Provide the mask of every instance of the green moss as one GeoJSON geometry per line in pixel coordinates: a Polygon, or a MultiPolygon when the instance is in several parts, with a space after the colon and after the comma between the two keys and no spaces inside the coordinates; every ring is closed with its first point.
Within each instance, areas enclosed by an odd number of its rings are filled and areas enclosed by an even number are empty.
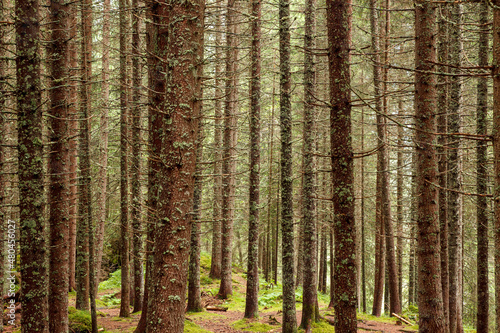
{"type": "Polygon", "coordinates": [[[358,313],[357,316],[358,319],[363,320],[373,321],[378,322],[385,323],[394,324],[397,322],[397,318],[393,317],[383,316],[378,317],[364,313],[358,313]]]}
{"type": "Polygon", "coordinates": [[[116,271],[110,274],[110,278],[107,280],[100,283],[99,286],[98,290],[100,291],[105,290],[120,289],[121,287],[121,270],[116,270],[116,271]]]}
{"type": "MultiPolygon", "coordinates": [[[[322,321],[323,322],[316,323],[312,325],[313,327],[312,332],[315,333],[334,333],[335,331],[334,326],[326,322],[322,321]]],[[[298,331],[299,333],[303,333],[304,331],[303,329],[299,329],[298,331]]]]}
{"type": "Polygon", "coordinates": [[[77,310],[70,306],[69,311],[71,311],[68,316],[69,322],[69,326],[70,332],[74,332],[85,333],[92,331],[92,325],[91,316],[88,311],[77,310]]]}
{"type": "Polygon", "coordinates": [[[201,252],[200,259],[200,270],[210,271],[211,265],[211,257],[208,253],[204,252],[201,252]]]}
{"type": "Polygon", "coordinates": [[[271,326],[267,324],[247,319],[242,319],[237,321],[232,324],[232,327],[236,329],[248,332],[267,332],[273,329],[273,326],[271,326]]]}
{"type": "Polygon", "coordinates": [[[204,319],[217,318],[226,317],[222,315],[215,312],[203,311],[201,312],[190,312],[186,313],[186,315],[189,319],[193,320],[198,319],[204,319]]]}
{"type": "Polygon", "coordinates": [[[192,322],[188,320],[185,321],[184,329],[184,333],[211,333],[211,332],[201,328],[199,326],[192,322]]]}

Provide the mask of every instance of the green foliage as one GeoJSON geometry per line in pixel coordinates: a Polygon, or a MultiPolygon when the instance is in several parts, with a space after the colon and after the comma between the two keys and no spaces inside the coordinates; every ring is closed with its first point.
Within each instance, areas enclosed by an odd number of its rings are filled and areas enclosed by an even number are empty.
{"type": "Polygon", "coordinates": [[[106,294],[108,295],[103,295],[101,298],[101,302],[107,307],[113,306],[120,305],[121,301],[121,300],[116,298],[116,294],[106,294]]]}
{"type": "Polygon", "coordinates": [[[232,325],[234,329],[250,332],[267,332],[273,329],[273,327],[267,324],[247,319],[242,319],[233,323],[232,325]]]}
{"type": "Polygon", "coordinates": [[[403,315],[411,321],[415,323],[418,323],[419,319],[418,314],[418,308],[416,305],[410,304],[408,308],[407,309],[403,311],[403,315]]]}
{"type": "Polygon", "coordinates": [[[99,291],[116,289],[120,289],[121,287],[121,271],[120,269],[110,274],[110,278],[108,280],[104,281],[99,284],[99,291]]]}
{"type": "Polygon", "coordinates": [[[201,328],[199,326],[192,322],[188,320],[185,321],[184,329],[184,333],[211,333],[211,332],[201,328]]]}
{"type": "Polygon", "coordinates": [[[393,317],[389,317],[384,315],[379,317],[374,316],[369,314],[363,313],[358,313],[357,316],[358,319],[363,320],[379,322],[384,323],[394,324],[397,322],[397,318],[393,317]]]}
{"type": "Polygon", "coordinates": [[[201,252],[200,257],[200,270],[210,271],[211,265],[211,257],[208,253],[204,252],[201,252]]]}
{"type": "Polygon", "coordinates": [[[214,280],[208,276],[209,275],[203,273],[200,277],[200,284],[203,285],[209,285],[215,282],[214,281],[214,280]]]}

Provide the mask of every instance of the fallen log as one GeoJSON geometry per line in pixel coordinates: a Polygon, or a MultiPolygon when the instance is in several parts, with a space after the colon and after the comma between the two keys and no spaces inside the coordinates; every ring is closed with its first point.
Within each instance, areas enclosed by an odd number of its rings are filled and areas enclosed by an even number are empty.
{"type": "Polygon", "coordinates": [[[207,306],[206,309],[208,311],[224,311],[224,312],[228,310],[228,307],[216,306],[207,306]]]}
{"type": "Polygon", "coordinates": [[[409,325],[413,325],[413,323],[412,323],[406,319],[394,313],[392,313],[392,315],[400,320],[405,323],[409,325]]]}

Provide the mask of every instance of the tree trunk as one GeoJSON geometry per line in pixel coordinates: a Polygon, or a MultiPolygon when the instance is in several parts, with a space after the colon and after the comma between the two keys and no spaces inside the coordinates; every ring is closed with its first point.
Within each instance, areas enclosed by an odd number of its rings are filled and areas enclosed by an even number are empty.
{"type": "MultiPolygon", "coordinates": [[[[488,234],[489,224],[488,201],[485,196],[478,196],[476,200],[477,246],[477,333],[489,333],[489,272],[488,262],[489,256],[488,251],[489,241],[488,234]]],[[[476,131],[479,136],[487,136],[488,87],[488,77],[482,77],[478,79],[477,88],[477,104],[476,131]]],[[[487,141],[478,141],[476,147],[477,160],[476,164],[477,176],[476,181],[477,193],[485,195],[487,191],[488,168],[487,145],[487,141]]],[[[489,37],[487,25],[489,18],[489,8],[487,2],[483,1],[480,8],[480,23],[481,27],[479,39],[478,60],[478,66],[488,66],[489,37]]]]}
{"type": "MultiPolygon", "coordinates": [[[[449,95],[449,89],[448,76],[444,75],[438,75],[438,110],[440,110],[437,117],[437,132],[443,134],[438,136],[437,154],[438,156],[438,179],[440,188],[438,193],[439,201],[440,244],[441,252],[441,265],[443,302],[443,307],[446,330],[449,330],[449,269],[448,246],[448,205],[447,200],[448,196],[447,185],[448,158],[446,148],[448,139],[445,133],[447,133],[447,119],[449,95]]],[[[449,4],[443,4],[440,8],[440,12],[438,24],[438,62],[446,65],[449,61],[449,43],[448,28],[450,19],[449,14],[449,4]]],[[[439,72],[444,74],[449,72],[449,67],[445,65],[438,66],[439,72]]]]}
{"type": "Polygon", "coordinates": [[[48,329],[47,276],[47,262],[48,248],[45,240],[46,230],[46,222],[44,216],[45,202],[43,182],[44,177],[43,162],[42,116],[41,99],[40,56],[39,48],[40,38],[40,5],[38,0],[16,0],[15,7],[16,48],[17,102],[18,130],[19,201],[20,233],[20,254],[21,260],[20,267],[22,292],[21,297],[21,302],[23,313],[21,320],[21,329],[23,333],[44,332],[48,329]]]}
{"type": "Polygon", "coordinates": [[[356,332],[357,323],[356,314],[357,303],[356,290],[356,230],[354,217],[353,168],[353,156],[351,132],[350,66],[351,23],[352,15],[351,1],[327,0],[328,54],[329,64],[331,113],[330,117],[331,129],[331,155],[333,179],[333,202],[335,214],[334,221],[335,249],[335,270],[334,293],[335,327],[338,332],[352,333],[356,332]]]}
{"type": "Polygon", "coordinates": [[[494,170],[494,210],[495,232],[495,291],[496,319],[496,332],[500,332],[500,33],[500,0],[493,0],[493,12],[494,16],[493,21],[493,95],[493,126],[492,130],[493,140],[494,170]]]}
{"type": "Polygon", "coordinates": [[[279,43],[280,65],[280,115],[281,149],[281,214],[282,236],[282,258],[283,302],[283,333],[294,333],[297,331],[295,299],[294,278],[295,274],[294,259],[294,231],[293,220],[292,147],[292,114],[290,97],[291,89],[290,52],[290,4],[289,0],[279,0],[279,43]]]}
{"type": "Polygon", "coordinates": [[[121,246],[120,250],[121,266],[121,292],[120,317],[130,317],[130,273],[129,250],[129,241],[130,233],[129,229],[128,192],[128,160],[127,156],[128,142],[128,121],[129,107],[128,103],[127,64],[127,58],[128,50],[127,46],[128,40],[127,36],[129,23],[127,18],[128,0],[119,0],[119,18],[120,70],[120,166],[120,230],[121,246]]]}
{"type": "Polygon", "coordinates": [[[216,22],[215,43],[216,47],[215,54],[215,75],[214,118],[214,180],[213,220],[212,241],[212,254],[211,267],[209,277],[221,279],[221,255],[222,250],[221,245],[221,218],[222,190],[222,134],[221,123],[222,119],[221,104],[222,93],[221,84],[221,70],[222,52],[221,31],[222,27],[221,22],[221,14],[216,13],[216,22]]]}
{"type": "Polygon", "coordinates": [[[156,59],[150,84],[153,95],[152,133],[158,161],[156,177],[158,185],[156,208],[156,220],[157,226],[154,231],[153,265],[150,271],[150,287],[149,291],[147,329],[149,333],[171,332],[182,333],[184,326],[184,317],[189,251],[189,241],[191,230],[191,215],[193,200],[197,134],[201,103],[201,79],[199,67],[203,65],[203,52],[204,2],[173,3],[163,2],[154,3],[150,6],[154,34],[148,42],[154,44],[149,47],[156,59]],[[183,46],[187,42],[192,52],[186,52],[183,46]],[[177,59],[176,64],[170,63],[168,59],[177,59]]]}
{"type": "MultiPolygon", "coordinates": [[[[381,316],[382,312],[385,275],[386,254],[385,237],[385,225],[383,219],[382,180],[383,176],[381,163],[384,160],[380,150],[377,155],[377,166],[376,185],[376,211],[375,256],[375,270],[374,293],[373,300],[372,315],[377,316],[381,316]]],[[[375,108],[377,111],[377,122],[378,144],[380,146],[384,144],[383,140],[383,132],[379,133],[383,119],[381,115],[382,110],[381,89],[381,84],[380,61],[379,30],[378,16],[376,6],[377,0],[370,0],[370,21],[372,38],[371,43],[374,64],[373,69],[374,92],[375,100],[375,108]]]]}
{"type": "Polygon", "coordinates": [[[223,146],[222,187],[222,254],[221,281],[218,296],[225,299],[232,294],[232,249],[234,209],[234,188],[236,144],[236,112],[238,108],[238,91],[237,87],[238,77],[237,71],[238,65],[238,60],[237,39],[236,35],[238,31],[237,24],[236,25],[238,8],[237,0],[229,0],[227,5],[226,24],[226,76],[230,79],[226,80],[225,93],[224,120],[223,146]]]}
{"type": "Polygon", "coordinates": [[[134,294],[133,313],[142,311],[143,307],[143,289],[144,285],[143,274],[143,231],[141,214],[142,196],[140,177],[142,171],[141,160],[141,122],[142,116],[141,97],[142,77],[140,33],[141,24],[140,7],[139,0],[133,0],[132,5],[132,57],[133,69],[132,86],[133,94],[132,115],[132,194],[132,214],[133,242],[134,294]]]}
{"type": "MultiPolygon", "coordinates": [[[[361,290],[362,296],[362,309],[363,313],[367,313],[366,286],[366,264],[365,253],[366,249],[365,230],[366,229],[365,222],[365,177],[364,173],[365,167],[364,159],[361,157],[361,166],[360,170],[361,184],[361,204],[360,202],[361,210],[360,222],[361,226],[361,282],[362,286],[361,290]]],[[[364,137],[365,133],[364,126],[364,107],[361,111],[361,151],[364,151],[364,137]]]]}
{"type": "MultiPolygon", "coordinates": [[[[403,215],[403,199],[404,191],[403,184],[404,186],[403,171],[404,164],[403,157],[403,126],[398,126],[398,141],[397,164],[397,248],[398,278],[399,304],[403,304],[402,296],[403,292],[403,252],[404,248],[403,229],[404,218],[403,215]]],[[[398,114],[400,121],[404,121],[404,115],[403,102],[401,98],[398,99],[398,114]]]]}
{"type": "MultiPolygon", "coordinates": [[[[460,172],[461,164],[459,155],[460,145],[460,140],[459,136],[451,135],[447,147],[449,148],[448,157],[447,187],[451,190],[448,194],[448,214],[449,236],[449,329],[450,333],[457,333],[463,331],[460,315],[461,301],[460,303],[461,295],[459,284],[459,272],[461,269],[461,263],[460,256],[461,250],[461,209],[462,199],[460,194],[461,188],[460,172]]],[[[461,64],[462,43],[461,42],[461,5],[457,4],[453,4],[450,8],[451,16],[450,14],[451,21],[449,27],[449,38],[448,42],[450,45],[449,55],[451,68],[451,74],[459,74],[459,68],[461,64]]],[[[460,112],[461,86],[461,78],[456,75],[451,83],[449,103],[448,126],[449,133],[459,133],[461,128],[460,112]]]]}
{"type": "MultiPolygon", "coordinates": [[[[78,123],[78,113],[77,109],[78,97],[78,82],[74,79],[70,79],[69,84],[69,123],[70,129],[69,150],[69,158],[70,196],[69,215],[69,291],[76,290],[76,246],[77,212],[77,169],[78,165],[77,158],[78,151],[77,149],[78,123]]],[[[76,69],[78,67],[77,52],[77,46],[76,37],[78,28],[77,25],[77,6],[71,6],[69,13],[69,56],[70,78],[78,76],[76,69]]]]}
{"type": "Polygon", "coordinates": [[[418,281],[419,329],[422,333],[426,332],[439,333],[445,331],[441,282],[439,243],[439,228],[437,200],[437,190],[435,186],[437,165],[435,148],[434,144],[436,127],[436,77],[431,73],[435,71],[436,56],[435,25],[436,18],[435,5],[428,0],[417,0],[415,10],[415,31],[416,35],[415,78],[415,108],[416,130],[416,174],[418,206],[417,224],[418,228],[418,281]]]}
{"type": "Polygon", "coordinates": [[[84,0],[82,4],[81,13],[82,53],[81,62],[82,76],[80,94],[80,140],[79,144],[80,182],[80,190],[78,204],[78,214],[79,218],[77,228],[77,256],[76,265],[77,269],[76,276],[77,285],[76,308],[83,310],[89,310],[89,242],[90,231],[89,228],[92,216],[91,209],[90,140],[90,132],[91,128],[90,123],[91,102],[92,52],[92,0],[84,0]]]}
{"type": "MultiPolygon", "coordinates": [[[[6,219],[6,209],[7,195],[6,185],[7,179],[4,174],[7,174],[7,166],[6,162],[7,158],[4,147],[7,143],[7,123],[5,120],[7,116],[4,112],[6,101],[5,93],[6,85],[2,82],[0,86],[0,168],[0,244],[3,244],[0,248],[0,293],[3,297],[4,286],[5,288],[6,266],[8,260],[13,260],[12,256],[9,259],[6,244],[9,245],[8,232],[8,222],[6,219]]],[[[5,27],[0,27],[0,58],[3,58],[5,54],[4,49],[6,43],[5,39],[6,33],[5,27]]],[[[0,20],[3,20],[7,15],[5,0],[0,0],[0,20]]],[[[7,66],[8,64],[6,60],[0,60],[0,77],[3,77],[7,71],[7,66]]],[[[0,332],[3,331],[3,320],[0,320],[0,332]]],[[[11,254],[15,257],[14,253],[11,254]]]]}
{"type": "Polygon", "coordinates": [[[252,0],[251,5],[251,14],[253,18],[251,24],[252,34],[251,57],[250,98],[250,160],[249,193],[248,252],[247,275],[247,286],[244,318],[253,318],[258,317],[258,294],[259,286],[258,263],[259,251],[258,244],[260,225],[259,213],[260,195],[260,135],[261,83],[260,79],[261,71],[261,48],[260,44],[261,34],[261,0],[252,0]]]}
{"type": "MultiPolygon", "coordinates": [[[[186,311],[191,312],[202,312],[203,308],[201,299],[200,278],[200,258],[201,244],[200,237],[201,231],[200,226],[201,214],[203,175],[202,176],[203,169],[201,163],[203,160],[203,141],[204,137],[202,120],[200,121],[198,138],[196,148],[196,159],[195,180],[192,211],[191,230],[190,252],[189,263],[188,299],[186,311]]],[[[199,71],[198,75],[201,76],[203,73],[199,71]]],[[[202,69],[201,65],[198,69],[202,69]]]]}
{"type": "Polygon", "coordinates": [[[51,81],[50,100],[50,148],[48,170],[50,181],[48,197],[49,209],[50,240],[49,279],[49,332],[66,332],[68,328],[68,318],[69,260],[69,226],[68,222],[69,210],[69,148],[68,139],[69,135],[68,108],[68,87],[67,83],[68,77],[68,13],[70,9],[66,1],[52,0],[50,4],[51,40],[48,47],[49,67],[49,73],[51,81]]]}
{"type": "Polygon", "coordinates": [[[304,60],[304,117],[303,140],[303,187],[302,191],[303,233],[303,298],[302,315],[300,327],[306,331],[312,330],[312,324],[320,320],[316,316],[317,310],[317,292],[316,285],[317,267],[316,263],[317,253],[317,234],[315,216],[315,203],[314,199],[315,193],[314,175],[315,171],[314,149],[315,143],[315,124],[314,119],[316,112],[314,105],[315,83],[316,85],[315,59],[313,52],[316,46],[316,0],[306,0],[305,7],[304,60]]]}
{"type": "Polygon", "coordinates": [[[110,42],[110,0],[105,0],[103,4],[102,58],[102,70],[101,74],[102,82],[101,113],[99,131],[99,153],[100,157],[99,176],[99,190],[97,202],[97,215],[96,238],[96,258],[97,284],[100,280],[100,275],[102,262],[106,216],[107,211],[106,207],[107,199],[107,182],[108,152],[108,111],[110,106],[109,99],[109,64],[110,42]]]}

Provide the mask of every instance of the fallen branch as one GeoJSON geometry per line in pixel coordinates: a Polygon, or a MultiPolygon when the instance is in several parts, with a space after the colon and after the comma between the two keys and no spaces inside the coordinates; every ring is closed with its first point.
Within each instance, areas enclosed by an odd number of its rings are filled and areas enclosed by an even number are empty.
{"type": "Polygon", "coordinates": [[[392,315],[400,320],[405,323],[409,325],[413,325],[414,324],[404,318],[394,313],[392,313],[392,315]]]}
{"type": "Polygon", "coordinates": [[[207,306],[206,309],[208,311],[224,311],[224,312],[228,310],[228,307],[216,306],[207,306]]]}

